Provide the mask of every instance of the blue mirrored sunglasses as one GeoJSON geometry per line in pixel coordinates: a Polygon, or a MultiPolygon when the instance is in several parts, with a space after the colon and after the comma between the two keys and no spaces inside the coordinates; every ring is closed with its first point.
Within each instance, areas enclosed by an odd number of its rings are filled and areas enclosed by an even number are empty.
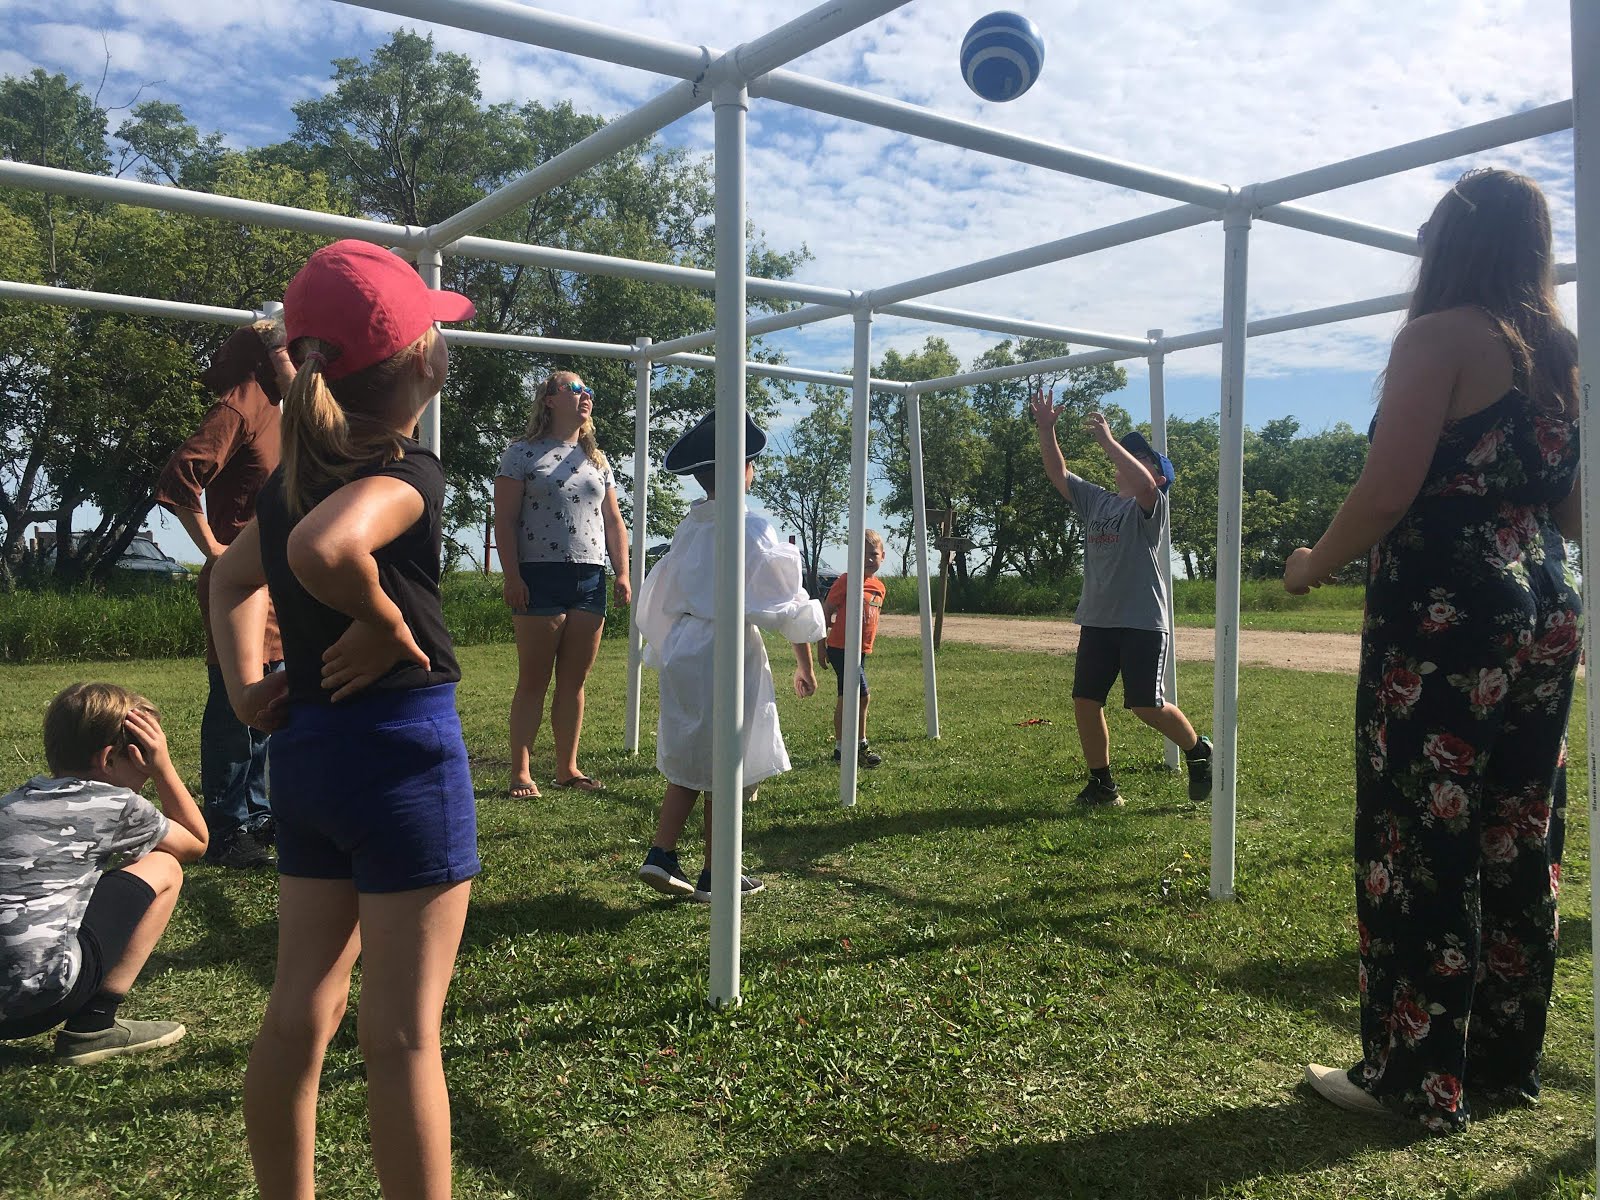
{"type": "Polygon", "coordinates": [[[588,387],[577,381],[570,380],[563,383],[552,383],[548,389],[546,395],[554,395],[563,389],[577,395],[589,397],[592,401],[594,393],[588,387]]]}

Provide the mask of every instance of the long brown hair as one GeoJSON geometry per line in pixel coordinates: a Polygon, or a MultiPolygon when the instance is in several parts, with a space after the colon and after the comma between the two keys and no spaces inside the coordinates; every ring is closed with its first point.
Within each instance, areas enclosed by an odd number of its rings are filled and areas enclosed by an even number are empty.
{"type": "Polygon", "coordinates": [[[438,334],[431,325],[420,338],[387,360],[335,381],[325,377],[324,365],[337,359],[338,349],[311,336],[296,339],[291,351],[301,364],[282,404],[281,434],[285,497],[291,516],[300,517],[330,490],[350,480],[362,468],[374,462],[386,462],[405,457],[400,435],[394,429],[390,410],[401,374],[417,357],[431,355],[438,334]]]}
{"type": "Polygon", "coordinates": [[[1422,253],[1407,319],[1468,305],[1489,315],[1511,356],[1517,386],[1537,408],[1576,416],[1578,387],[1575,339],[1562,318],[1556,296],[1551,221],[1545,197],[1532,178],[1501,169],[1484,168],[1466,172],[1438,203],[1422,233],[1422,253]]]}
{"type": "MultiPolygon", "coordinates": [[[[551,374],[537,390],[534,403],[524,435],[525,440],[533,441],[547,436],[552,420],[551,408],[544,401],[553,395],[558,384],[567,380],[579,378],[575,372],[559,371],[551,374]]],[[[577,442],[588,460],[597,470],[604,471],[608,465],[608,460],[598,446],[592,417],[584,420],[577,433],[577,442]]]]}

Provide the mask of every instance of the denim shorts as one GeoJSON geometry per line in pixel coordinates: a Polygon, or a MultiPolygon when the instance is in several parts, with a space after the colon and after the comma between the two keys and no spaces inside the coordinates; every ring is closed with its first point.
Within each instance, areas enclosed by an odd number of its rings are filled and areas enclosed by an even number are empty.
{"type": "Polygon", "coordinates": [[[452,683],[411,690],[371,692],[337,705],[299,704],[291,706],[288,723],[269,742],[279,874],[292,877],[351,880],[360,893],[391,893],[462,881],[479,874],[474,791],[452,683]]]}
{"type": "MultiPolygon", "coordinates": [[[[844,686],[845,664],[845,653],[843,648],[827,646],[825,650],[828,662],[835,673],[837,684],[837,694],[842,697],[844,686]]],[[[864,697],[869,695],[865,665],[865,656],[861,661],[860,681],[860,694],[864,697]]]]}
{"type": "Polygon", "coordinates": [[[514,611],[517,616],[557,616],[573,610],[591,613],[604,619],[607,611],[606,568],[598,564],[561,562],[520,562],[519,568],[520,575],[528,590],[528,606],[514,611]]]}

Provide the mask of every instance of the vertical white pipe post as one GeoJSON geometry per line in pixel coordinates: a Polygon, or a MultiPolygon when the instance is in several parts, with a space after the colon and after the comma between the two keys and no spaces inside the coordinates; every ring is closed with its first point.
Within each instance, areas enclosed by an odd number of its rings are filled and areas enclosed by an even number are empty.
{"type": "Polygon", "coordinates": [[[920,392],[914,386],[902,394],[907,413],[913,504],[913,536],[917,559],[919,612],[927,736],[931,739],[940,738],[936,665],[933,643],[933,624],[923,449],[920,416],[920,392]]]}
{"type": "Polygon", "coordinates": [[[710,1003],[719,1007],[739,1004],[742,848],[745,619],[745,502],[744,479],[746,403],[745,163],[747,94],[741,83],[718,82],[713,91],[716,248],[715,481],[715,624],[713,673],[712,908],[710,926],[710,1003]]]}
{"type": "Polygon", "coordinates": [[[853,808],[856,802],[858,767],[857,738],[860,714],[861,645],[864,611],[863,587],[867,457],[870,392],[871,310],[863,307],[854,312],[854,354],[849,533],[846,570],[849,584],[847,589],[842,710],[840,734],[840,805],[853,808]]]}
{"type": "MultiPolygon", "coordinates": [[[[1584,636],[1588,671],[1586,675],[1589,826],[1594,1004],[1596,1093],[1600,1100],[1600,931],[1595,918],[1600,915],[1600,872],[1596,868],[1600,823],[1600,669],[1600,629],[1593,606],[1595,572],[1600,569],[1600,438],[1594,436],[1600,416],[1600,297],[1600,7],[1591,0],[1571,0],[1571,25],[1577,262],[1577,306],[1580,372],[1580,430],[1586,431],[1580,441],[1583,521],[1582,556],[1584,602],[1587,615],[1584,636]]],[[[1597,1168],[1600,1172],[1600,1149],[1597,1145],[1597,1168]]]]}
{"type": "MultiPolygon", "coordinates": [[[[440,398],[436,393],[430,399],[419,420],[418,439],[423,447],[431,451],[442,460],[440,398]]],[[[430,289],[442,288],[442,253],[438,248],[428,247],[419,251],[417,261],[420,275],[430,289]]]]}
{"type": "Polygon", "coordinates": [[[1245,352],[1248,248],[1251,214],[1248,197],[1241,197],[1225,210],[1224,329],[1222,347],[1217,572],[1215,615],[1214,736],[1215,774],[1212,808],[1210,895],[1216,900],[1234,896],[1237,790],[1238,649],[1240,595],[1245,352]]]}
{"type": "Polygon", "coordinates": [[[637,602],[643,583],[648,540],[647,531],[649,476],[649,432],[652,365],[648,353],[652,338],[642,337],[634,342],[641,355],[635,362],[636,380],[635,433],[632,498],[633,518],[632,543],[630,558],[630,578],[633,600],[629,607],[629,635],[627,705],[625,717],[625,747],[628,753],[637,755],[639,748],[643,653],[643,642],[637,619],[637,602]]]}
{"type": "MultiPolygon", "coordinates": [[[[1168,614],[1167,651],[1164,657],[1163,692],[1168,703],[1177,704],[1177,694],[1174,595],[1169,512],[1169,519],[1162,531],[1158,552],[1165,584],[1168,614]]],[[[1163,329],[1151,329],[1147,334],[1153,344],[1148,359],[1152,444],[1159,454],[1167,455],[1167,433],[1164,394],[1164,350],[1161,343],[1163,329]]],[[[1165,740],[1165,763],[1169,770],[1178,770],[1180,766],[1180,751],[1175,742],[1165,740]]]]}

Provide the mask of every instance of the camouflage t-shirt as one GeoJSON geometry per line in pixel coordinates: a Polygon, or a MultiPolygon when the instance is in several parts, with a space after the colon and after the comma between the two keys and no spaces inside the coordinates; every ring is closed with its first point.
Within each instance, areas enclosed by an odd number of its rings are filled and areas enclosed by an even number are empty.
{"type": "Polygon", "coordinates": [[[65,997],[77,979],[81,964],[78,933],[95,886],[103,874],[141,859],[167,835],[168,819],[151,803],[129,789],[99,782],[38,776],[0,799],[0,1019],[15,1019],[39,1012],[65,997]]]}

